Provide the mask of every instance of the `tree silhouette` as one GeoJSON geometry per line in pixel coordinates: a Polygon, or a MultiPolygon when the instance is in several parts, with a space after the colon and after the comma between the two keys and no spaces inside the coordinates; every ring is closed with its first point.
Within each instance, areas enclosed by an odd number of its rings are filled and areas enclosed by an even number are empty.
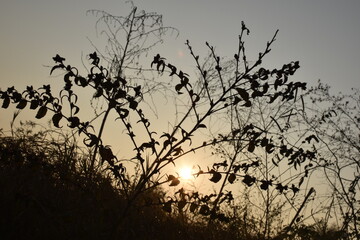
{"type": "Polygon", "coordinates": [[[342,231],[349,233],[349,236],[355,239],[359,239],[359,199],[358,195],[360,178],[359,173],[359,152],[360,148],[359,143],[359,105],[360,101],[359,94],[359,90],[353,88],[351,94],[342,94],[332,95],[330,92],[330,87],[320,82],[319,81],[318,85],[310,89],[306,95],[308,101],[306,114],[304,114],[304,127],[313,132],[313,136],[317,141],[316,146],[319,150],[319,162],[322,166],[325,177],[329,185],[329,192],[333,192],[329,198],[329,212],[326,216],[326,220],[330,217],[330,213],[336,214],[342,216],[343,223],[338,223],[341,227],[342,231]]]}
{"type": "Polygon", "coordinates": [[[209,224],[219,221],[227,222],[230,216],[222,210],[220,205],[233,202],[232,191],[225,191],[226,184],[241,182],[248,187],[257,186],[259,190],[264,191],[265,211],[265,220],[262,237],[269,239],[271,234],[271,220],[269,207],[273,204],[270,191],[277,195],[295,195],[312,168],[311,162],[316,159],[316,151],[310,144],[318,138],[314,135],[303,135],[303,144],[291,139],[291,125],[296,111],[300,111],[294,103],[299,103],[301,91],[306,89],[306,83],[290,81],[292,76],[300,66],[298,60],[273,69],[262,68],[262,63],[270,52],[278,32],[267,42],[255,61],[250,62],[247,58],[245,39],[250,32],[246,25],[242,22],[234,57],[226,62],[209,42],[205,42],[210,54],[203,63],[188,40],[186,45],[197,69],[199,77],[192,77],[158,53],[149,64],[151,69],[142,68],[140,58],[161,40],[166,31],[175,29],[163,27],[160,15],[139,10],[133,6],[129,15],[124,17],[117,17],[101,11],[91,11],[100,17],[98,24],[104,23],[106,28],[104,32],[108,40],[108,52],[102,53],[96,51],[88,55],[90,68],[87,74],[81,74],[79,69],[68,64],[65,58],[57,54],[53,59],[55,64],[49,73],[63,71],[63,87],[58,94],[54,94],[51,85],[44,85],[37,89],[30,85],[23,91],[19,91],[12,87],[0,92],[3,109],[13,104],[20,110],[28,108],[36,112],[35,118],[40,119],[50,115],[52,123],[57,129],[66,126],[83,137],[83,144],[92,151],[88,162],[89,174],[97,167],[112,174],[112,184],[125,200],[126,203],[112,231],[116,237],[130,213],[144,204],[142,196],[161,186],[179,187],[182,179],[165,170],[170,166],[174,165],[187,155],[209,147],[224,159],[220,162],[214,162],[206,169],[200,168],[194,175],[208,175],[210,182],[221,185],[218,192],[206,195],[196,192],[188,193],[182,188],[178,189],[176,198],[169,196],[159,199],[150,199],[147,204],[159,203],[166,212],[187,211],[208,219],[209,224]],[[183,103],[182,112],[177,115],[177,121],[168,129],[159,129],[154,127],[146,109],[149,103],[144,96],[156,94],[157,89],[166,85],[146,77],[144,71],[150,71],[160,78],[172,78],[175,83],[169,90],[174,92],[174,97],[183,103]],[[111,122],[119,123],[124,133],[122,138],[128,138],[134,149],[122,149],[132,154],[130,159],[119,159],[104,139],[104,128],[111,122]],[[78,98],[83,97],[76,92],[83,88],[93,92],[92,101],[101,101],[105,107],[93,116],[85,119],[79,115],[81,109],[87,107],[78,105],[78,98]],[[274,167],[281,169],[282,164],[305,171],[285,179],[280,176],[272,176],[274,167]],[[214,129],[208,124],[211,117],[225,117],[229,121],[221,132],[214,134],[214,129]],[[93,124],[94,119],[100,119],[99,127],[93,124]]]}

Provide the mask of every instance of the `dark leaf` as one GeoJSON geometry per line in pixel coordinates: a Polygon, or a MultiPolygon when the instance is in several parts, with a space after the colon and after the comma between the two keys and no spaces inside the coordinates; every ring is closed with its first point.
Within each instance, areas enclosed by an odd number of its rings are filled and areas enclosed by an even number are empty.
{"type": "Polygon", "coordinates": [[[214,171],[216,170],[211,170],[210,173],[212,173],[212,176],[209,180],[215,183],[219,182],[220,181],[222,176],[221,173],[214,171]]]}
{"type": "Polygon", "coordinates": [[[115,96],[116,99],[121,98],[125,98],[126,96],[126,91],[122,90],[123,89],[118,89],[118,90],[115,96]]]}
{"type": "Polygon", "coordinates": [[[54,126],[58,128],[60,128],[59,123],[62,118],[63,117],[61,113],[57,113],[53,115],[52,120],[54,126]]]}
{"type": "Polygon", "coordinates": [[[44,117],[46,115],[47,111],[47,107],[45,106],[41,106],[38,111],[35,117],[38,119],[40,119],[44,117]]]}
{"type": "Polygon", "coordinates": [[[299,191],[299,187],[298,189],[294,184],[292,184],[291,189],[293,191],[294,195],[299,191]]]}
{"type": "Polygon", "coordinates": [[[314,135],[312,135],[307,137],[306,136],[305,141],[307,141],[309,144],[313,138],[316,142],[319,142],[318,138],[314,135]]]}
{"type": "Polygon", "coordinates": [[[181,154],[183,151],[181,147],[182,146],[175,148],[173,151],[173,156],[177,156],[181,154]]]}
{"type": "Polygon", "coordinates": [[[176,73],[177,69],[176,67],[170,64],[168,64],[168,66],[171,70],[170,76],[174,75],[176,73]]]}
{"type": "Polygon", "coordinates": [[[182,200],[178,202],[178,209],[181,210],[186,206],[187,202],[184,200],[182,200]]]}
{"type": "MultiPolygon", "coordinates": [[[[170,185],[168,186],[176,186],[180,184],[180,180],[178,178],[174,178],[173,180],[172,178],[170,185]]],[[[170,176],[172,176],[171,174],[170,176]]]]}
{"type": "Polygon", "coordinates": [[[69,124],[67,125],[71,128],[74,128],[79,126],[80,122],[79,118],[77,117],[70,117],[68,118],[69,124]]]}
{"type": "Polygon", "coordinates": [[[98,137],[96,135],[92,134],[90,134],[88,139],[84,139],[83,143],[84,141],[84,143],[87,147],[91,147],[98,143],[99,141],[98,137]]]}
{"type": "Polygon", "coordinates": [[[232,185],[236,179],[236,175],[233,173],[231,173],[228,178],[228,180],[232,185]]]}
{"type": "Polygon", "coordinates": [[[127,117],[129,113],[129,110],[128,110],[124,108],[117,107],[116,110],[120,116],[121,119],[122,117],[122,119],[127,117]]]}
{"type": "Polygon", "coordinates": [[[196,208],[197,210],[198,205],[199,204],[197,204],[193,202],[193,203],[190,204],[190,212],[193,212],[191,213],[195,212],[196,208]]]}
{"type": "Polygon", "coordinates": [[[71,107],[72,111],[74,108],[75,110],[73,114],[75,115],[79,112],[80,108],[73,103],[71,103],[71,107]]]}
{"type": "Polygon", "coordinates": [[[196,127],[199,128],[207,128],[205,124],[200,124],[196,127]]]}
{"type": "Polygon", "coordinates": [[[250,152],[254,152],[255,148],[255,141],[253,140],[252,139],[249,143],[248,147],[248,151],[250,152]]]}
{"type": "Polygon", "coordinates": [[[252,177],[248,175],[245,175],[244,179],[242,180],[246,185],[250,187],[251,186],[255,183],[256,179],[255,177],[252,177]]]}
{"type": "Polygon", "coordinates": [[[202,205],[200,208],[199,212],[201,215],[205,215],[205,216],[210,214],[210,208],[206,205],[202,205]]]}
{"type": "Polygon", "coordinates": [[[235,96],[234,99],[233,105],[234,105],[238,104],[241,100],[239,97],[235,96]]]}
{"type": "Polygon", "coordinates": [[[65,66],[61,64],[59,65],[57,65],[53,66],[50,72],[50,76],[51,75],[53,71],[59,68],[63,68],[65,66]]]}
{"type": "Polygon", "coordinates": [[[247,107],[251,107],[252,105],[251,101],[246,101],[246,102],[243,106],[247,107]]]}
{"type": "Polygon", "coordinates": [[[65,62],[65,58],[62,57],[57,54],[54,58],[53,56],[53,60],[57,63],[63,63],[64,60],[65,62]]]}
{"type": "Polygon", "coordinates": [[[20,109],[24,109],[26,107],[27,103],[28,102],[24,99],[21,99],[19,103],[17,104],[16,108],[20,109]]]}
{"type": "Polygon", "coordinates": [[[304,177],[301,177],[299,181],[298,187],[299,186],[300,187],[304,181],[304,177]]]}
{"type": "Polygon", "coordinates": [[[98,98],[98,97],[102,96],[103,92],[103,89],[101,88],[97,88],[96,92],[93,96],[94,98],[98,98]]]}
{"type": "Polygon", "coordinates": [[[10,103],[10,98],[9,97],[5,97],[3,101],[2,108],[6,108],[4,109],[8,108],[8,107],[10,103]]]}
{"type": "Polygon", "coordinates": [[[273,185],[272,184],[272,182],[270,181],[262,180],[261,183],[260,188],[263,190],[267,190],[269,186],[273,185]]]}
{"type": "Polygon", "coordinates": [[[140,85],[134,88],[135,94],[135,96],[140,96],[141,94],[141,86],[140,85]]]}
{"type": "Polygon", "coordinates": [[[172,209],[172,205],[171,207],[172,203],[172,201],[169,201],[165,203],[162,208],[165,212],[171,213],[172,209]]]}
{"type": "Polygon", "coordinates": [[[284,189],[286,191],[288,189],[287,185],[284,186],[280,183],[279,182],[276,186],[276,189],[281,193],[283,193],[284,189]]]}
{"type": "Polygon", "coordinates": [[[32,101],[31,99],[30,105],[30,109],[34,110],[35,109],[39,106],[39,100],[33,99],[32,101]]]}
{"type": "Polygon", "coordinates": [[[96,52],[92,52],[94,53],[90,53],[89,56],[90,59],[93,60],[91,64],[96,65],[98,65],[100,61],[100,58],[98,57],[96,52]]]}
{"type": "Polygon", "coordinates": [[[99,153],[102,159],[102,162],[106,161],[111,165],[113,165],[113,159],[116,158],[113,153],[110,147],[106,146],[100,145],[99,149],[99,153]]]}
{"type": "Polygon", "coordinates": [[[79,86],[86,87],[88,83],[86,79],[85,78],[80,76],[76,76],[74,82],[75,80],[75,83],[79,86]]]}
{"type": "Polygon", "coordinates": [[[134,110],[136,110],[136,109],[138,105],[138,103],[134,100],[130,100],[129,107],[130,108],[134,110]]]}
{"type": "Polygon", "coordinates": [[[248,101],[249,101],[249,93],[244,89],[240,88],[236,88],[236,89],[243,100],[248,101]]]}
{"type": "Polygon", "coordinates": [[[181,94],[180,90],[185,86],[182,84],[178,84],[175,86],[175,90],[179,93],[177,94],[181,94]]]}
{"type": "Polygon", "coordinates": [[[268,153],[272,153],[274,150],[274,145],[271,143],[270,143],[266,145],[266,152],[268,153]]]}

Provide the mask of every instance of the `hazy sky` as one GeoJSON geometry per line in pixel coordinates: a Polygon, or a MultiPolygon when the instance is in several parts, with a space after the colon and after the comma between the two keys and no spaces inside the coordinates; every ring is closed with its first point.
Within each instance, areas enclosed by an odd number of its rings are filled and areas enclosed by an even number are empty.
{"type": "MultiPolygon", "coordinates": [[[[235,53],[241,20],[245,21],[252,34],[248,39],[249,55],[255,57],[276,30],[280,29],[278,37],[267,63],[277,66],[292,60],[300,60],[301,68],[296,76],[297,80],[313,83],[320,79],[333,86],[333,90],[346,91],[352,87],[360,87],[359,75],[360,71],[360,1],[356,0],[234,0],[181,0],[135,0],[134,2],[139,8],[149,11],[155,11],[164,15],[164,23],[180,30],[180,36],[170,40],[174,47],[161,55],[167,55],[169,59],[180,51],[187,53],[184,43],[187,38],[200,51],[205,49],[204,42],[208,41],[217,47],[218,53],[231,57],[235,53]]],[[[102,9],[117,15],[128,13],[129,5],[122,0],[64,0],[60,1],[50,0],[2,0],[0,11],[0,69],[1,73],[0,86],[4,88],[10,84],[16,85],[33,83],[38,85],[48,80],[49,69],[43,66],[52,64],[51,58],[58,52],[73,62],[78,61],[92,49],[87,37],[96,40],[94,25],[96,17],[85,14],[88,9],[102,9]]]]}
{"type": "MultiPolygon", "coordinates": [[[[352,87],[360,88],[360,0],[221,0],[180,0],[134,0],[135,5],[147,11],[155,11],[164,15],[164,24],[175,27],[180,31],[179,37],[169,37],[169,44],[157,51],[171,62],[185,67],[194,65],[188,58],[178,56],[179,51],[188,54],[184,43],[186,39],[190,40],[196,52],[206,52],[205,41],[215,45],[218,53],[223,56],[232,57],[237,49],[237,37],[240,31],[241,21],[245,21],[252,34],[247,40],[249,54],[248,59],[255,58],[259,52],[263,50],[266,43],[278,28],[280,31],[271,53],[265,60],[268,66],[277,67],[294,60],[299,60],[301,67],[293,79],[307,82],[311,85],[319,79],[333,86],[333,92],[347,91],[352,87]]],[[[0,17],[0,73],[1,71],[0,84],[1,89],[14,85],[19,88],[32,84],[36,86],[51,82],[48,66],[53,64],[52,57],[58,53],[66,58],[68,62],[81,67],[81,61],[89,52],[94,51],[88,39],[89,38],[101,46],[102,42],[96,37],[95,26],[96,17],[85,13],[90,9],[101,9],[117,15],[128,14],[130,6],[123,0],[20,0],[1,0],[0,17]]],[[[0,116],[0,125],[4,118],[0,116]]],[[[150,64],[152,56],[148,58],[150,64]]],[[[1,116],[5,112],[1,110],[1,116]]]]}

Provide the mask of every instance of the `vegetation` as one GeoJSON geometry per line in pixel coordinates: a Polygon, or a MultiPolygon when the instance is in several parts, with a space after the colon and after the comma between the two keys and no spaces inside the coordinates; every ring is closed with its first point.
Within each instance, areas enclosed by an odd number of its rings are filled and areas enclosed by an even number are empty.
{"type": "Polygon", "coordinates": [[[292,76],[300,66],[297,60],[277,68],[267,69],[261,66],[270,51],[278,32],[267,42],[255,61],[248,61],[244,38],[251,32],[242,22],[238,45],[233,58],[220,57],[211,43],[205,42],[210,54],[201,60],[188,40],[186,44],[198,73],[191,76],[156,53],[151,63],[143,62],[142,57],[153,49],[169,31],[176,32],[173,28],[163,27],[161,15],[144,12],[133,6],[128,16],[119,17],[100,11],[90,11],[100,18],[96,25],[108,40],[105,52],[97,50],[89,55],[89,71],[83,76],[78,68],[67,64],[65,58],[57,54],[53,59],[55,63],[49,74],[63,70],[63,88],[55,95],[51,85],[44,85],[37,89],[30,85],[22,92],[12,87],[0,92],[3,109],[13,103],[19,111],[28,108],[36,112],[35,118],[42,119],[50,115],[50,127],[40,128],[33,122],[21,123],[18,128],[12,123],[11,135],[3,134],[0,139],[1,203],[3,215],[0,219],[1,231],[7,239],[37,238],[117,239],[359,239],[357,224],[359,216],[356,194],[359,178],[357,170],[353,179],[348,179],[343,173],[348,168],[358,167],[358,140],[350,135],[354,125],[359,129],[357,106],[353,108],[354,113],[349,112],[350,105],[342,103],[346,97],[330,97],[325,87],[307,89],[306,83],[290,81],[292,76]],[[176,164],[189,155],[196,156],[200,153],[205,154],[210,161],[205,165],[194,161],[196,169],[192,174],[196,180],[204,177],[213,187],[212,191],[184,188],[185,180],[177,173],[176,164]],[[312,185],[311,175],[323,170],[333,191],[331,204],[314,211],[306,211],[308,204],[315,199],[317,191],[312,185]],[[153,115],[162,93],[177,102],[174,113],[175,117],[166,129],[157,125],[153,115]],[[105,133],[107,127],[116,128],[121,132],[121,148],[125,158],[115,154],[105,133]],[[88,95],[82,93],[82,88],[92,92],[90,97],[93,116],[80,113],[87,107],[80,102],[88,95]],[[310,104],[318,101],[335,103],[319,117],[320,108],[311,108],[310,104]],[[332,228],[328,217],[335,213],[341,214],[332,228]],[[342,147],[335,151],[333,144],[342,147]],[[69,131],[62,129],[67,125],[69,131]]]}

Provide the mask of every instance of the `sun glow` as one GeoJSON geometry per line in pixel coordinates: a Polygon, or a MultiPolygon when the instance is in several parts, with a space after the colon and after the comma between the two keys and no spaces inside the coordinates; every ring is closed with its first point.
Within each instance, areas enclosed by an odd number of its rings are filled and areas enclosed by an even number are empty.
{"type": "Polygon", "coordinates": [[[188,167],[182,167],[181,169],[180,167],[179,173],[179,177],[182,179],[191,179],[193,175],[192,174],[192,169],[188,167]]]}

